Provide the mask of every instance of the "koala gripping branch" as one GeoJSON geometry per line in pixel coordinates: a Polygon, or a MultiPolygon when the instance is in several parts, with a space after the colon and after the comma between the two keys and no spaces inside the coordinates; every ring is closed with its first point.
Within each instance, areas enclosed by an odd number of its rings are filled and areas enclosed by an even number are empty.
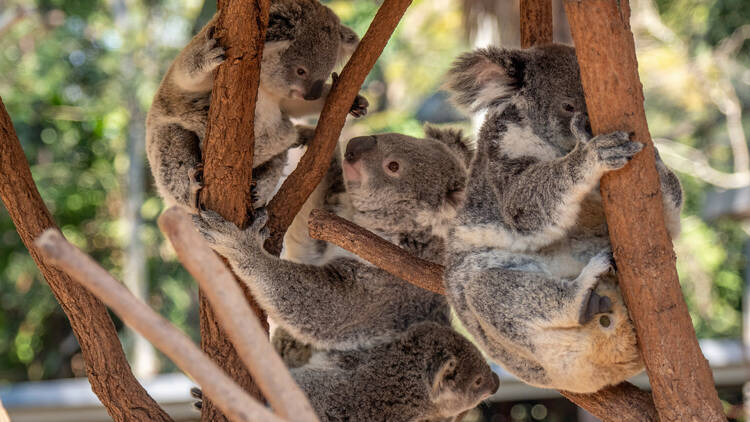
{"type": "Polygon", "coordinates": [[[314,137],[296,168],[284,182],[276,196],[269,203],[268,208],[271,219],[268,224],[271,234],[265,246],[266,250],[276,255],[280,253],[284,234],[307,199],[322,179],[326,172],[349,110],[365,79],[380,55],[407,8],[411,4],[411,0],[384,0],[366,33],[329,94],[317,126],[314,137]]]}
{"type": "Polygon", "coordinates": [[[647,125],[632,33],[629,26],[630,8],[628,0],[565,0],[565,7],[576,48],[591,126],[595,134],[624,130],[634,133],[633,138],[647,146],[625,169],[605,175],[601,183],[603,203],[622,293],[634,323],[653,392],[653,398],[661,421],[726,421],[715,387],[711,371],[699,347],[678,280],[672,243],[664,224],[659,180],[655,167],[653,146],[647,125]]]}
{"type": "MultiPolygon", "coordinates": [[[[252,218],[252,200],[251,189],[254,135],[254,114],[260,77],[260,66],[270,6],[270,0],[223,0],[218,3],[219,16],[216,29],[217,37],[225,48],[227,58],[219,67],[215,77],[203,149],[204,175],[204,188],[201,193],[201,205],[216,211],[240,227],[245,227],[252,218]]],[[[260,398],[261,394],[217,320],[216,316],[202,290],[200,296],[200,321],[201,343],[202,349],[251,395],[260,398]]],[[[222,421],[226,419],[210,400],[205,400],[201,412],[203,421],[222,421]]],[[[265,322],[265,315],[253,300],[243,283],[239,283],[260,321],[265,322]]]]}
{"type": "MultiPolygon", "coordinates": [[[[382,269],[419,287],[440,294],[445,294],[443,283],[444,266],[421,259],[396,246],[359,226],[333,214],[322,210],[313,210],[310,215],[309,232],[311,237],[332,243],[354,253],[382,269]]],[[[579,394],[560,392],[567,398],[604,421],[631,422],[645,422],[657,420],[656,410],[649,394],[628,383],[622,383],[605,389],[593,394],[579,394]]]]}
{"type": "Polygon", "coordinates": [[[45,262],[32,241],[46,229],[56,227],[35,185],[23,151],[4,105],[0,99],[0,196],[21,238],[68,318],[82,351],[91,388],[105,407],[114,421],[173,421],[146,392],[133,375],[120,343],[113,323],[103,304],[66,274],[45,262]]]}

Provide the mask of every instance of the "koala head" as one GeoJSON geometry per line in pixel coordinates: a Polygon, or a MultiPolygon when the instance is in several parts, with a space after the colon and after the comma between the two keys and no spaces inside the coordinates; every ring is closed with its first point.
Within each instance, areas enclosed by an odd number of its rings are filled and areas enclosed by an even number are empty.
{"type": "Polygon", "coordinates": [[[347,192],[356,211],[360,213],[371,214],[380,221],[392,219],[399,222],[416,220],[420,215],[434,218],[453,212],[462,200],[467,177],[467,168],[473,155],[473,145],[458,131],[426,127],[426,138],[418,138],[392,133],[355,137],[347,143],[342,166],[347,192]]]}
{"type": "Polygon", "coordinates": [[[272,90],[282,97],[316,100],[321,97],[324,84],[329,77],[336,64],[351,54],[359,42],[357,34],[351,29],[341,24],[338,17],[327,7],[315,0],[275,0],[271,5],[263,55],[262,78],[264,87],[272,90]]]}
{"type": "Polygon", "coordinates": [[[433,406],[433,417],[450,417],[475,407],[482,401],[496,392],[499,385],[499,377],[492,370],[478,349],[466,338],[447,326],[429,322],[416,324],[407,331],[403,343],[418,350],[425,365],[429,383],[430,399],[433,406]]]}
{"type": "Polygon", "coordinates": [[[576,140],[570,129],[572,117],[577,113],[586,113],[586,106],[574,48],[566,45],[553,44],[522,50],[488,47],[464,54],[455,61],[448,75],[447,88],[451,91],[453,100],[458,106],[476,112],[485,109],[503,110],[512,105],[517,112],[508,114],[519,123],[524,122],[530,126],[536,135],[562,152],[568,152],[575,146],[576,140]]]}

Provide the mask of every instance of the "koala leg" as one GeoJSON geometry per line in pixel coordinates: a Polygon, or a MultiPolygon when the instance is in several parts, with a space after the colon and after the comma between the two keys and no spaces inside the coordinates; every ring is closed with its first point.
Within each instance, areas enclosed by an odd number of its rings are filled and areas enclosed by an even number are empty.
{"type": "Polygon", "coordinates": [[[658,150],[655,149],[656,160],[655,161],[657,171],[659,175],[664,209],[664,217],[667,228],[673,240],[679,235],[681,227],[680,218],[680,214],[683,202],[683,194],[681,185],[679,180],[672,170],[667,167],[659,156],[658,150]]]}
{"type": "Polygon", "coordinates": [[[196,134],[177,125],[171,124],[159,127],[152,133],[148,146],[149,159],[158,189],[167,202],[172,202],[185,207],[189,210],[193,210],[196,206],[197,196],[202,186],[202,173],[201,152],[199,146],[199,140],[196,134]]]}

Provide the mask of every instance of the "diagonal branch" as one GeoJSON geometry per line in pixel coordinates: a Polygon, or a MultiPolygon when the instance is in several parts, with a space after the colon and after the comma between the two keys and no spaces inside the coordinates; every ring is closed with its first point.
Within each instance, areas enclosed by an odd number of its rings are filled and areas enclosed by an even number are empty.
{"type": "Polygon", "coordinates": [[[644,151],[638,155],[622,170],[606,174],[601,180],[601,191],[610,239],[618,269],[619,286],[634,324],[653,392],[653,398],[661,420],[667,421],[680,420],[725,421],[723,409],[718,397],[709,365],[701,352],[679,283],[671,240],[665,226],[663,205],[659,179],[654,162],[655,156],[643,106],[644,99],[638,72],[634,41],[630,26],[630,7],[627,0],[565,0],[565,6],[575,44],[589,117],[594,134],[623,130],[633,133],[633,139],[645,144],[644,151]]]}
{"type": "Polygon", "coordinates": [[[201,236],[196,232],[189,216],[180,208],[172,207],[160,216],[159,225],[174,247],[181,262],[199,283],[202,290],[210,301],[223,327],[239,354],[273,409],[282,417],[289,421],[317,421],[314,411],[306,397],[296,384],[288,370],[269,342],[265,331],[245,300],[241,288],[237,285],[234,277],[201,236]]]}
{"type": "Polygon", "coordinates": [[[112,320],[101,302],[62,272],[46,263],[33,243],[34,238],[45,230],[56,226],[35,185],[25,156],[4,105],[0,98],[0,196],[21,238],[69,320],[73,331],[79,343],[86,365],[87,375],[93,391],[115,421],[147,420],[156,421],[172,421],[168,414],[161,409],[134,377],[125,356],[112,320]],[[111,383],[111,379],[117,379],[118,383],[111,383]]]}
{"type": "MultiPolygon", "coordinates": [[[[417,286],[436,293],[444,294],[443,279],[444,267],[419,258],[359,226],[329,212],[317,209],[310,212],[309,231],[311,238],[327,241],[356,254],[380,268],[417,286]]],[[[622,383],[618,385],[606,388],[594,394],[577,394],[566,392],[561,392],[564,396],[604,421],[645,422],[658,420],[652,399],[649,394],[628,383],[622,383]]]]}
{"type": "Polygon", "coordinates": [[[66,241],[57,229],[49,229],[36,239],[35,244],[47,260],[70,275],[77,281],[104,302],[129,326],[140,333],[165,354],[179,367],[198,382],[207,396],[211,397],[218,407],[235,421],[249,422],[256,421],[283,422],[283,420],[272,413],[262,404],[248,395],[222,371],[219,367],[197,348],[187,336],[175,328],[170,322],[147,306],[102,268],[90,257],[66,241]]]}
{"type": "Polygon", "coordinates": [[[279,191],[268,205],[270,220],[268,224],[271,234],[265,245],[266,250],[278,256],[281,251],[284,234],[307,199],[325,175],[349,110],[365,79],[383,50],[389,39],[412,0],[384,0],[366,33],[351,58],[342,71],[340,77],[331,90],[319,119],[314,137],[296,168],[283,183],[279,191]]]}

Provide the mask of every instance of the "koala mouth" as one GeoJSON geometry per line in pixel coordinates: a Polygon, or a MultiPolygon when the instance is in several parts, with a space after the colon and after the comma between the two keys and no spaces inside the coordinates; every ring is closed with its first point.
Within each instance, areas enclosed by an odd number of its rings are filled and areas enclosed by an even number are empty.
{"type": "Polygon", "coordinates": [[[289,96],[290,98],[304,100],[304,95],[301,89],[294,88],[289,91],[289,96]]]}
{"type": "Polygon", "coordinates": [[[347,160],[344,160],[342,166],[344,179],[348,182],[361,182],[363,178],[362,175],[362,164],[361,160],[352,163],[347,160]]]}

